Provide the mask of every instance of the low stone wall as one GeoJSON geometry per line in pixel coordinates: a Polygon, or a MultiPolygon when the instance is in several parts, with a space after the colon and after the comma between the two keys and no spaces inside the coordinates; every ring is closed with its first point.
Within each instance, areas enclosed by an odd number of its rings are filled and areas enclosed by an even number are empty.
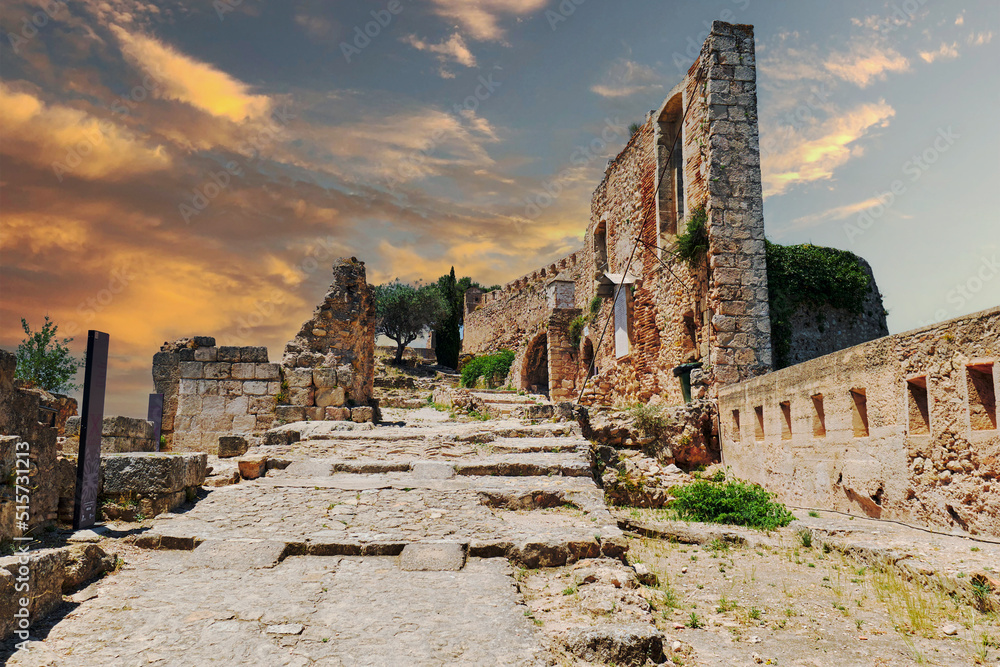
{"type": "MultiPolygon", "coordinates": [[[[170,454],[162,453],[102,453],[99,481],[99,496],[103,518],[119,518],[132,521],[139,514],[149,518],[175,508],[189,499],[203,484],[207,475],[207,455],[203,453],[170,454]]],[[[59,456],[58,467],[59,521],[68,524],[72,522],[78,458],[74,455],[59,456]]]]}
{"type": "Polygon", "coordinates": [[[164,407],[162,431],[170,451],[199,451],[216,454],[219,437],[236,433],[248,434],[265,430],[273,425],[277,397],[281,390],[280,366],[268,361],[267,348],[254,346],[217,346],[214,337],[196,336],[164,345],[153,359],[153,376],[157,391],[164,394],[164,407]]]}
{"type": "Polygon", "coordinates": [[[46,524],[55,519],[58,502],[55,475],[57,429],[39,422],[41,399],[39,391],[22,389],[15,384],[16,356],[0,349],[0,541],[27,533],[18,526],[23,511],[17,495],[24,495],[17,487],[28,488],[27,523],[29,530],[46,524]],[[16,484],[26,476],[28,484],[16,484]]]}
{"type": "MultiPolygon", "coordinates": [[[[122,416],[109,416],[103,418],[102,427],[101,449],[102,453],[122,452],[149,452],[156,451],[156,444],[153,423],[147,420],[122,416]]],[[[65,426],[65,438],[59,439],[59,449],[64,452],[76,454],[79,450],[79,438],[81,419],[78,415],[68,419],[65,426]]]]}
{"type": "MultiPolygon", "coordinates": [[[[69,593],[103,573],[114,569],[116,557],[108,554],[97,544],[81,544],[64,547],[29,551],[27,555],[0,557],[0,642],[14,636],[17,631],[23,632],[41,620],[63,602],[63,594],[69,593]],[[23,598],[28,600],[27,619],[23,620],[17,616],[21,611],[20,602],[23,598]]],[[[18,641],[27,639],[27,634],[19,634],[18,641]]]]}
{"type": "Polygon", "coordinates": [[[719,399],[724,461],[737,476],[762,484],[788,505],[831,509],[934,527],[1000,536],[1000,432],[997,428],[997,388],[1000,383],[1000,307],[873,341],[722,389],[719,399]]]}

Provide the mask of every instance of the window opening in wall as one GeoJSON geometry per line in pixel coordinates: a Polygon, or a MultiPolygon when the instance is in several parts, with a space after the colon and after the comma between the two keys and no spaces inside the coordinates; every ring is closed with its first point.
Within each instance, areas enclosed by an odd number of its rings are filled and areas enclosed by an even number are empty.
{"type": "Polygon", "coordinates": [[[869,426],[867,408],[867,402],[865,389],[852,389],[850,392],[852,400],[852,424],[855,437],[867,437],[869,434],[869,426]]]}
{"type": "Polygon", "coordinates": [[[759,441],[763,441],[765,436],[764,427],[764,415],[763,406],[758,406],[754,408],[755,414],[755,440],[759,441]]]}
{"type": "Polygon", "coordinates": [[[908,433],[917,435],[930,433],[930,427],[927,382],[926,377],[917,377],[907,381],[908,433]]]}
{"type": "Polygon", "coordinates": [[[683,219],[684,211],[683,195],[684,191],[683,174],[683,140],[681,128],[682,112],[682,95],[678,94],[668,101],[658,121],[657,157],[659,189],[657,195],[657,201],[660,237],[660,248],[665,247],[673,241],[668,237],[677,234],[679,221],[683,219]],[[663,178],[659,181],[659,174],[662,170],[663,178]]]}
{"type": "Polygon", "coordinates": [[[967,366],[967,378],[970,425],[973,430],[991,430],[997,428],[997,407],[993,363],[971,365],[967,366]]]}
{"type": "Polygon", "coordinates": [[[593,363],[594,359],[594,347],[591,339],[587,338],[584,343],[582,358],[583,367],[588,374],[588,377],[592,377],[597,373],[593,363]]]}
{"type": "Polygon", "coordinates": [[[621,358],[630,354],[630,314],[631,290],[629,285],[623,285],[618,291],[614,306],[615,342],[616,358],[621,358]]]}
{"type": "Polygon", "coordinates": [[[735,436],[734,441],[741,441],[742,438],[740,430],[740,417],[738,409],[733,409],[732,412],[733,425],[735,436]]]}
{"type": "Polygon", "coordinates": [[[780,402],[780,406],[782,415],[782,440],[790,440],[792,437],[792,433],[791,410],[789,401],[780,402]]]}
{"type": "Polygon", "coordinates": [[[826,433],[825,420],[825,414],[822,393],[811,396],[814,408],[813,419],[813,435],[816,437],[825,437],[826,433]]]}
{"type": "Polygon", "coordinates": [[[607,227],[605,221],[600,221],[595,228],[594,237],[595,264],[598,271],[608,271],[607,237],[607,227]]]}

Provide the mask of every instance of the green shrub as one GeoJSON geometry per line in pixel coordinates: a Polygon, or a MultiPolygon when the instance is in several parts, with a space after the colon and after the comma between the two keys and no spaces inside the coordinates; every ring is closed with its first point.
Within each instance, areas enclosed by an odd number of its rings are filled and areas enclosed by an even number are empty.
{"type": "Polygon", "coordinates": [[[629,412],[633,419],[636,427],[647,436],[656,436],[670,424],[670,418],[663,413],[663,407],[658,405],[647,405],[641,404],[631,408],[629,412]]]}
{"type": "Polygon", "coordinates": [[[758,485],[733,479],[722,483],[706,480],[699,480],[687,486],[672,488],[670,492],[676,498],[668,505],[678,518],[685,520],[736,525],[769,530],[788,525],[795,518],[784,505],[773,500],[774,495],[758,485]]]}
{"type": "Polygon", "coordinates": [[[579,348],[582,339],[583,331],[589,321],[586,316],[581,315],[573,319],[568,326],[568,337],[574,350],[579,348]]]}
{"type": "Polygon", "coordinates": [[[708,250],[707,214],[705,208],[701,206],[693,210],[687,222],[686,231],[677,235],[674,252],[679,259],[690,265],[703,256],[708,250]]]}
{"type": "Polygon", "coordinates": [[[499,384],[508,374],[515,357],[514,353],[509,350],[502,350],[494,354],[473,358],[464,365],[461,372],[460,387],[475,387],[481,376],[488,386],[499,384]]]}

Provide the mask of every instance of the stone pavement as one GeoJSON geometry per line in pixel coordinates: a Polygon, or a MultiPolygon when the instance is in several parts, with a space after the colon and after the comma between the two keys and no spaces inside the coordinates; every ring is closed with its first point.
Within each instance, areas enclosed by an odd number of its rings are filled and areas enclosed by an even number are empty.
{"type": "Polygon", "coordinates": [[[136,542],[142,549],[123,571],[89,586],[80,605],[42,628],[42,640],[11,657],[11,665],[190,665],[211,664],[306,665],[525,665],[544,663],[545,645],[517,591],[512,567],[557,566],[587,558],[622,557],[626,543],[589,472],[586,441],[568,424],[529,425],[511,420],[465,423],[444,420],[442,413],[428,409],[387,412],[386,420],[406,420],[408,425],[344,430],[321,424],[299,423],[300,442],[253,449],[248,455],[268,455],[276,464],[265,477],[207,491],[191,509],[158,516],[136,542]]]}

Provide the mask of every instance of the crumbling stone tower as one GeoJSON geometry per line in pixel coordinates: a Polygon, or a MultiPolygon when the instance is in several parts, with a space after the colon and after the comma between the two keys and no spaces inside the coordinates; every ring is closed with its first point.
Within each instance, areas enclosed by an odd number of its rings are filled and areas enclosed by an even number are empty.
{"type": "MultiPolygon", "coordinates": [[[[375,307],[373,295],[367,282],[364,263],[353,257],[339,259],[333,266],[334,279],[327,294],[310,319],[303,324],[298,334],[286,345],[282,361],[284,378],[288,386],[288,405],[303,409],[304,416],[313,419],[348,419],[341,411],[346,406],[369,406],[373,391],[375,323],[375,307]],[[327,414],[326,408],[338,409],[327,414]]],[[[278,414],[279,419],[291,421],[299,417],[298,410],[287,410],[288,414],[278,414]]]]}

